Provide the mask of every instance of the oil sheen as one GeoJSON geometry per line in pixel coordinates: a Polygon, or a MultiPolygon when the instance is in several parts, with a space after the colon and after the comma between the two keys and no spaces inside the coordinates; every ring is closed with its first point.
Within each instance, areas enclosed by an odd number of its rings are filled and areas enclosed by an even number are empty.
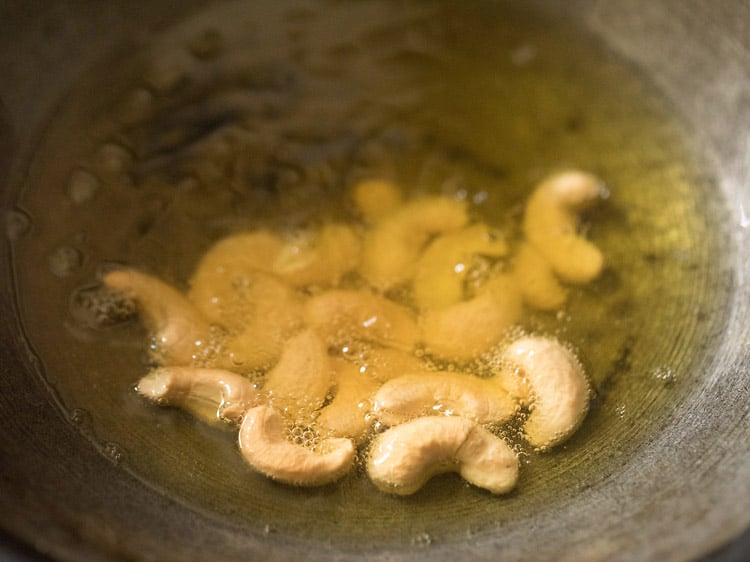
{"type": "Polygon", "coordinates": [[[721,247],[721,203],[686,131],[639,73],[567,23],[523,11],[516,2],[373,2],[263,2],[224,4],[175,23],[146,45],[111,56],[79,81],[58,107],[32,161],[17,207],[29,215],[32,225],[12,241],[22,323],[48,382],[71,419],[114,462],[172,498],[254,532],[368,547],[422,546],[500,530],[510,520],[535,514],[620,470],[630,456],[674,415],[697,377],[696,358],[711,352],[726,305],[721,247]],[[521,449],[522,475],[515,493],[498,498],[466,485],[455,475],[439,476],[412,498],[394,498],[376,491],[360,468],[335,485],[305,490],[275,484],[246,466],[235,445],[236,433],[208,427],[180,411],[156,407],[135,395],[132,386],[148,369],[144,354],[146,335],[137,322],[117,322],[120,303],[97,300],[97,273],[114,262],[141,268],[183,289],[198,259],[214,241],[232,232],[262,228],[289,231],[354,219],[345,193],[359,178],[379,177],[399,183],[410,196],[429,193],[467,198],[478,218],[517,236],[523,205],[535,183],[550,172],[574,167],[595,173],[607,183],[609,198],[586,217],[587,236],[605,252],[607,271],[589,286],[572,290],[565,308],[554,313],[526,313],[523,329],[557,337],[576,348],[596,390],[591,411],[578,433],[567,444],[544,455],[521,449]]]}

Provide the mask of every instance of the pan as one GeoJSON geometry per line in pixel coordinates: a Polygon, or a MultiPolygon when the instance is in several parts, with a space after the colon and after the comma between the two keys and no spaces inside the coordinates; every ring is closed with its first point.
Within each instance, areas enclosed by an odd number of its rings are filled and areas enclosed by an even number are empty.
{"type": "Polygon", "coordinates": [[[2,256],[0,510],[5,558],[23,560],[202,560],[212,558],[345,560],[502,559],[515,560],[739,560],[747,558],[750,493],[748,273],[750,80],[749,9],[740,1],[717,5],[579,0],[558,7],[541,2],[414,3],[362,2],[154,2],[147,4],[63,0],[52,3],[6,2],[0,10],[0,167],[5,228],[2,256]],[[377,492],[360,471],[333,485],[305,490],[274,483],[246,467],[233,443],[237,435],[202,425],[178,410],[154,408],[131,390],[146,368],[143,331],[136,322],[97,323],[96,279],[113,264],[134,264],[182,287],[201,252],[226,233],[282,223],[296,228],[321,215],[345,212],[340,193],[368,169],[423,189],[461,195],[486,211],[488,220],[512,222],[530,187],[550,170],[573,166],[589,169],[607,181],[609,197],[590,221],[590,236],[610,252],[603,277],[570,297],[571,322],[559,315],[532,314],[528,329],[557,335],[579,349],[595,393],[583,428],[567,443],[545,455],[522,450],[522,477],[515,492],[499,498],[465,485],[456,475],[439,476],[413,497],[395,497],[377,492]]]}

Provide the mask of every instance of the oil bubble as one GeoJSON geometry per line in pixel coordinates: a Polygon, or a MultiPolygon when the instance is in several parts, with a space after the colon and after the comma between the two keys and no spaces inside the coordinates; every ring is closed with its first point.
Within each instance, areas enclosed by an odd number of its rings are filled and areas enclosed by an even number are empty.
{"type": "Polygon", "coordinates": [[[120,118],[121,122],[125,125],[134,125],[142,122],[150,116],[153,104],[153,94],[148,90],[144,88],[140,88],[131,92],[121,107],[120,118]]]}
{"type": "Polygon", "coordinates": [[[80,408],[75,408],[69,412],[69,417],[70,421],[75,425],[80,427],[87,426],[90,422],[91,418],[90,414],[87,410],[80,408]]]}
{"type": "Polygon", "coordinates": [[[67,277],[74,273],[83,264],[83,256],[81,252],[74,248],[66,246],[61,246],[54,250],[48,259],[49,268],[52,274],[61,278],[67,277]]]}
{"type": "Polygon", "coordinates": [[[670,386],[674,383],[676,379],[676,375],[672,368],[666,367],[657,367],[652,373],[652,377],[666,386],[670,386]]]}
{"type": "Polygon", "coordinates": [[[120,293],[110,291],[99,285],[81,287],[74,291],[70,298],[69,311],[78,324],[91,328],[102,328],[120,323],[133,317],[136,311],[136,306],[134,301],[125,297],[120,293]]]}
{"type": "Polygon", "coordinates": [[[19,210],[6,211],[5,218],[5,229],[7,238],[11,241],[14,241],[19,239],[28,232],[31,226],[31,219],[27,214],[19,210]]]}
{"type": "Polygon", "coordinates": [[[532,62],[537,56],[537,50],[534,45],[526,43],[519,46],[512,51],[510,55],[510,59],[512,64],[519,67],[525,66],[532,62]]]}
{"type": "Polygon", "coordinates": [[[125,459],[125,454],[121,446],[116,443],[110,442],[105,444],[103,451],[106,457],[112,462],[117,465],[121,464],[125,459]]]}
{"type": "Polygon", "coordinates": [[[99,147],[96,158],[98,168],[103,172],[109,174],[118,174],[123,172],[132,162],[133,156],[128,149],[116,143],[104,143],[99,147]]]}
{"type": "Polygon", "coordinates": [[[423,532],[414,536],[411,540],[411,544],[416,547],[420,547],[422,548],[430,546],[432,543],[432,539],[431,535],[425,532],[423,532]]]}
{"type": "Polygon", "coordinates": [[[91,173],[82,169],[78,169],[73,171],[68,181],[67,190],[68,197],[74,204],[79,205],[83,204],[93,199],[99,188],[100,184],[98,179],[91,173]]]}

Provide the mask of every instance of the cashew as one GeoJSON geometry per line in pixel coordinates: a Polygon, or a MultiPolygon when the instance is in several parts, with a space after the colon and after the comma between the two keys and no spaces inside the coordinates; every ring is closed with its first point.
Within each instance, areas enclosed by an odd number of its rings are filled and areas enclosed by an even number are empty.
{"type": "Polygon", "coordinates": [[[243,289],[242,305],[240,309],[245,312],[239,330],[229,337],[224,346],[224,360],[221,365],[234,370],[241,369],[245,371],[270,368],[279,359],[286,340],[302,326],[303,301],[293,290],[274,276],[256,271],[248,277],[248,286],[243,289]]]}
{"type": "Polygon", "coordinates": [[[393,426],[418,417],[430,415],[457,415],[480,424],[506,422],[519,408],[504,387],[492,378],[482,378],[469,374],[443,371],[439,372],[408,374],[392,379],[383,385],[374,396],[373,410],[379,420],[386,425],[393,426]]]}
{"type": "Polygon", "coordinates": [[[337,437],[349,437],[359,444],[367,436],[367,432],[372,423],[369,418],[372,397],[378,389],[379,384],[367,375],[360,372],[356,365],[341,359],[333,359],[337,389],[331,402],[322,409],[317,421],[321,435],[331,435],[337,437]]]}
{"type": "Polygon", "coordinates": [[[361,365],[369,376],[380,382],[384,382],[407,373],[411,373],[426,372],[430,370],[430,366],[414,354],[396,349],[384,347],[373,347],[367,350],[365,358],[362,362],[361,365]]]}
{"type": "Polygon", "coordinates": [[[322,441],[321,446],[324,452],[319,453],[300,445],[293,444],[288,440],[283,418],[279,412],[269,406],[262,405],[251,409],[246,413],[239,432],[239,444],[241,452],[246,461],[257,470],[269,477],[284,483],[300,486],[320,486],[334,481],[345,475],[353,466],[355,450],[351,440],[344,438],[332,438],[322,441]]]}
{"type": "Polygon", "coordinates": [[[456,416],[435,418],[431,417],[418,418],[392,428],[377,436],[372,445],[367,467],[368,473],[374,484],[382,491],[402,495],[412,494],[422,487],[429,479],[438,474],[448,472],[457,472],[470,483],[496,494],[506,493],[514,487],[518,479],[519,465],[516,455],[504,441],[470,420],[456,416]]]}
{"type": "Polygon", "coordinates": [[[532,445],[542,450],[546,450],[566,440],[579,426],[587,413],[589,405],[590,389],[588,381],[579,362],[572,352],[555,340],[539,337],[523,337],[510,345],[503,353],[503,359],[518,368],[520,376],[526,380],[530,390],[531,411],[524,425],[525,439],[532,445]]]}
{"type": "Polygon", "coordinates": [[[312,331],[306,330],[288,340],[275,367],[268,372],[263,389],[274,408],[285,412],[291,420],[302,419],[322,406],[333,383],[333,372],[325,344],[321,338],[312,331]]]}
{"type": "Polygon", "coordinates": [[[420,318],[421,339],[428,353],[446,360],[467,361],[485,353],[493,346],[499,343],[506,331],[521,317],[521,300],[515,285],[509,277],[501,275],[494,279],[474,298],[445,308],[426,311],[420,318]]]}
{"type": "Polygon", "coordinates": [[[473,255],[484,255],[494,257],[504,256],[507,252],[507,245],[498,232],[483,224],[473,224],[462,229],[440,235],[430,243],[419,259],[413,283],[414,298],[418,308],[441,308],[460,302],[464,297],[464,281],[471,265],[473,255]]]}
{"type": "Polygon", "coordinates": [[[310,299],[305,308],[305,319],[308,325],[322,335],[330,346],[340,346],[351,342],[351,340],[358,339],[404,350],[413,349],[417,339],[417,326],[409,310],[385,298],[361,291],[347,290],[333,290],[310,299]]]}
{"type": "Polygon", "coordinates": [[[301,240],[295,244],[286,244],[273,263],[273,271],[294,286],[301,286],[317,284],[328,285],[337,285],[344,274],[355,269],[359,263],[360,242],[353,229],[349,226],[337,224],[327,224],[310,240],[301,240]]]}
{"type": "Polygon", "coordinates": [[[361,273],[377,290],[385,290],[409,280],[413,277],[420,251],[431,235],[447,232],[464,226],[468,220],[466,202],[436,196],[409,202],[399,207],[375,224],[364,240],[362,251],[361,273]]]}
{"type": "Polygon", "coordinates": [[[560,309],[564,304],[567,298],[567,293],[557,279],[550,264],[536,248],[528,243],[523,243],[515,257],[513,275],[526,303],[533,308],[540,310],[552,311],[560,309]]]}
{"type": "Polygon", "coordinates": [[[103,278],[104,286],[137,300],[142,319],[152,334],[152,349],[155,353],[156,359],[160,364],[183,365],[190,365],[202,344],[209,340],[210,334],[209,323],[193,305],[176,289],[155,277],[130,269],[110,271],[103,278]]]}
{"type": "Polygon", "coordinates": [[[245,411],[259,403],[260,393],[248,379],[226,370],[183,367],[164,367],[153,370],[140,380],[136,388],[137,392],[150,399],[162,403],[178,406],[209,422],[224,421],[239,423],[245,411]]]}
{"type": "Polygon", "coordinates": [[[603,270],[603,256],[598,248],[579,234],[579,212],[592,205],[601,198],[603,192],[600,181],[593,175],[576,171],[571,171],[553,175],[542,182],[535,190],[527,203],[524,221],[524,232],[528,241],[533,244],[549,263],[557,275],[564,281],[576,284],[585,284],[596,278],[603,270]]]}
{"type": "Polygon", "coordinates": [[[402,198],[401,190],[394,184],[384,180],[373,179],[369,180],[363,180],[356,184],[352,190],[352,196],[354,203],[366,222],[374,222],[385,216],[401,204],[402,198]]]}
{"type": "Polygon", "coordinates": [[[243,324],[248,304],[245,298],[244,289],[251,284],[255,273],[259,271],[269,272],[274,261],[283,248],[283,241],[277,236],[265,231],[258,231],[230,236],[219,241],[202,257],[191,279],[188,297],[209,320],[222,325],[232,330],[243,324]]]}

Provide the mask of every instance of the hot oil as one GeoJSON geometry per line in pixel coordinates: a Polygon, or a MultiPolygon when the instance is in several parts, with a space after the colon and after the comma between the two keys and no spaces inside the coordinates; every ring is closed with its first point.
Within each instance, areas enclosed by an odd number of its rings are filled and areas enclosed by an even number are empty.
{"type": "MultiPolygon", "coordinates": [[[[31,216],[31,227],[13,242],[22,321],[59,400],[103,452],[117,450],[117,462],[151,486],[190,506],[242,524],[260,534],[290,535],[363,547],[391,545],[421,546],[499,530],[593,486],[615,472],[674,416],[700,372],[696,367],[720,334],[726,304],[721,245],[721,206],[684,129],[637,73],[575,29],[504,3],[370,3],[231,4],[202,13],[164,31],[147,47],[124,51],[83,78],[55,113],[34,159],[18,206],[31,216]],[[571,167],[591,171],[607,181],[609,198],[586,218],[587,234],[603,251],[608,265],[602,277],[587,287],[571,289],[568,304],[556,313],[527,313],[524,330],[556,336],[576,350],[590,375],[595,394],[591,410],[580,431],[564,445],[545,455],[522,448],[522,481],[511,495],[498,498],[466,485],[455,474],[436,478],[410,499],[394,498],[377,492],[360,469],[337,484],[314,490],[280,486],[253,472],[239,456],[235,432],[210,428],[179,411],[159,408],[137,397],[131,387],[148,370],[143,331],[136,322],[97,322],[96,274],[114,262],[142,268],[183,289],[196,261],[214,241],[231,232],[264,227],[296,233],[335,220],[354,220],[345,191],[362,177],[381,177],[401,184],[411,196],[436,192],[470,200],[474,215],[505,230],[514,243],[524,202],[534,184],[548,173],[571,167]]],[[[126,317],[127,305],[107,302],[107,306],[126,317]]]]}

